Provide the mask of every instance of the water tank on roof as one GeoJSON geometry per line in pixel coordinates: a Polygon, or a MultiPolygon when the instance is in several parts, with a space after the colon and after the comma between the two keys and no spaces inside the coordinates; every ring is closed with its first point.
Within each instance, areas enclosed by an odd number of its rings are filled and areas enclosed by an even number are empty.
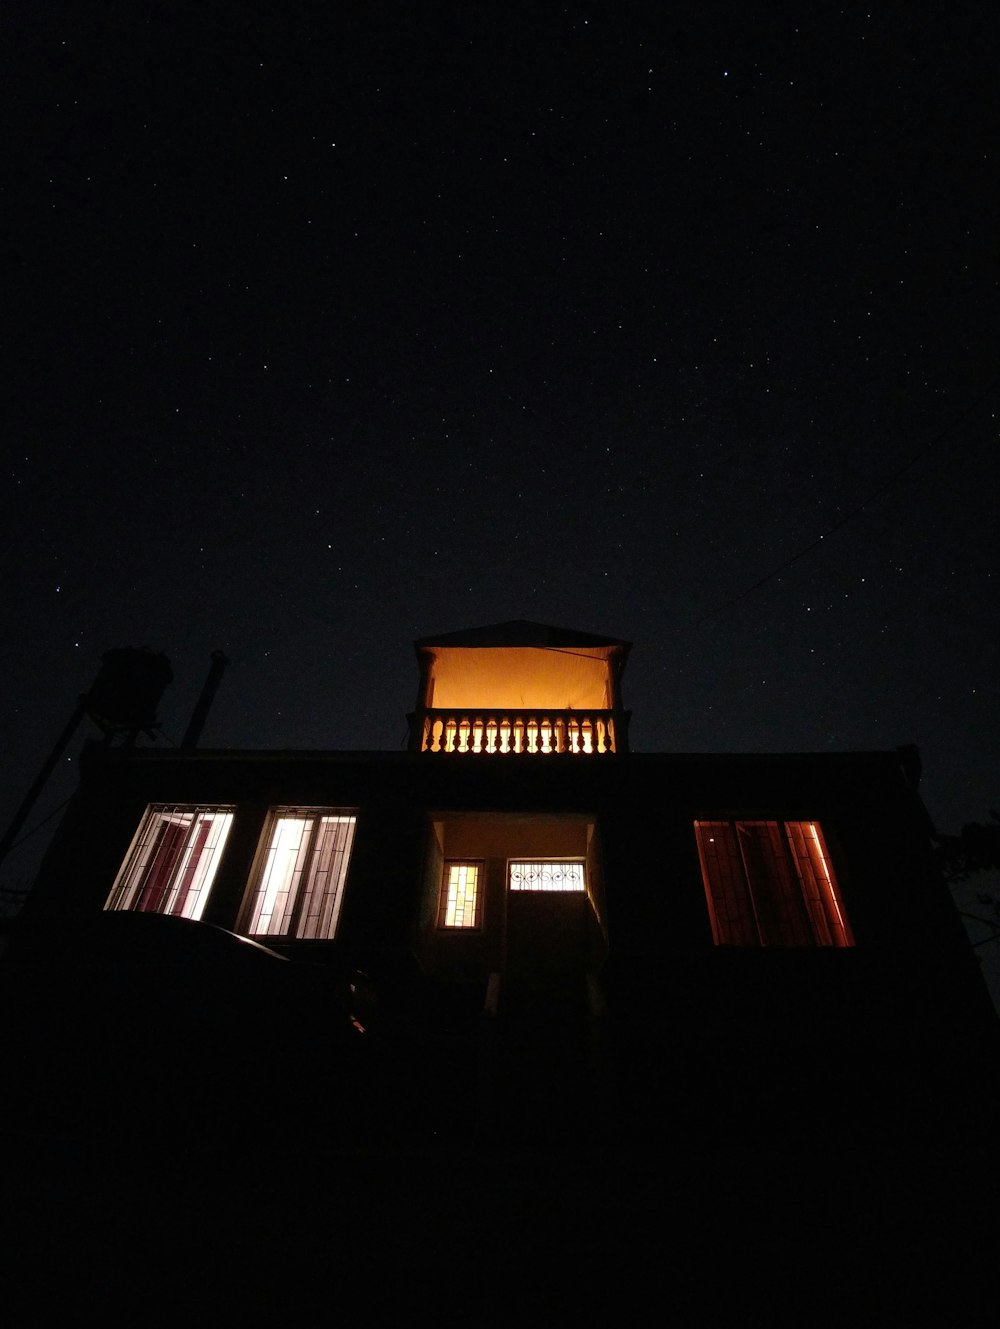
{"type": "Polygon", "coordinates": [[[118,648],[105,652],[98,676],[86,696],[86,712],[103,729],[143,730],[157,724],[157,706],[167,685],[172,681],[173,674],[166,656],[162,653],[156,654],[146,648],[118,648]]]}

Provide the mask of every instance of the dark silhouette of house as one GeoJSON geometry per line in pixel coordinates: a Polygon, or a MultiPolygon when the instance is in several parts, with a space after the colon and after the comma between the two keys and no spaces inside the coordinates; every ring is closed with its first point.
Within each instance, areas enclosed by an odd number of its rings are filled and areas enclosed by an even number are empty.
{"type": "Polygon", "coordinates": [[[628,643],[519,621],[417,642],[420,681],[405,752],[219,751],[90,745],[79,783],[0,968],[5,1017],[3,1120],[12,1233],[3,1245],[34,1313],[70,1283],[89,1302],[229,1311],[311,1322],[337,1304],[379,1324],[411,1316],[419,1293],[440,1319],[616,1319],[660,1307],[674,1324],[892,1323],[943,1296],[949,1322],[962,1322],[975,1280],[954,1277],[970,1245],[969,1218],[995,1181],[989,1153],[996,1099],[996,1021],[962,928],[933,862],[916,751],[767,755],[630,752],[621,688],[628,643]]]}
{"type": "MultiPolygon", "coordinates": [[[[900,1136],[928,1139],[962,1113],[985,1111],[996,1025],[965,936],[932,860],[916,749],[846,754],[700,755],[630,752],[621,689],[629,643],[520,621],[417,641],[419,688],[406,752],[224,751],[89,747],[79,788],[48,854],[25,914],[29,931],[88,949],[119,913],[190,920],[172,928],[178,955],[212,924],[294,960],[314,985],[284,992],[270,1014],[241,1017],[231,966],[221,961],[194,1014],[179,997],[172,1021],[208,1027],[252,1062],[269,1035],[283,1046],[283,1077],[308,1096],[314,1078],[351,1072],[366,1091],[337,1099],[353,1133],[554,1143],[665,1129],[701,1147],[752,1139],[755,1147],[867,1148],[900,1136]]],[[[121,925],[119,951],[152,943],[121,925]]]]}

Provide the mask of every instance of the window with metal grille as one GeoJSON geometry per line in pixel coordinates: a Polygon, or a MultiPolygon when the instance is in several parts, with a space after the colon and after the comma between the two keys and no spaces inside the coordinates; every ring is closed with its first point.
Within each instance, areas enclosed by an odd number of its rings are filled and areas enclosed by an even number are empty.
{"type": "Polygon", "coordinates": [[[481,864],[474,862],[447,862],[445,866],[439,920],[439,927],[463,929],[475,928],[478,924],[479,887],[481,864]]]}
{"type": "Polygon", "coordinates": [[[266,846],[252,886],[245,930],[250,936],[280,936],[329,940],[335,936],[356,824],[356,814],[351,810],[280,808],[273,810],[266,834],[266,846]]]}
{"type": "Polygon", "coordinates": [[[225,807],[170,806],[154,805],[148,808],[107,902],[106,909],[158,913],[198,920],[202,915],[233,819],[233,810],[225,807]]]}
{"type": "Polygon", "coordinates": [[[718,821],[696,820],[695,833],[715,942],[719,945],[760,946],[852,946],[854,941],[841,903],[830,859],[819,824],[814,821],[785,822],[761,820],[718,821]]]}
{"type": "Polygon", "coordinates": [[[584,862],[568,860],[542,860],[533,862],[515,861],[509,862],[509,885],[511,891],[556,892],[585,892],[584,862]]]}

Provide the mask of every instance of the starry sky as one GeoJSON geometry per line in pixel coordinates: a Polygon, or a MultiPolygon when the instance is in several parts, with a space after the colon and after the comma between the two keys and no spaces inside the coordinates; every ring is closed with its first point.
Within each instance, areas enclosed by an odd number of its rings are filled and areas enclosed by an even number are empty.
{"type": "MultiPolygon", "coordinates": [[[[998,24],[987,6],[727,4],[185,4],[107,3],[98,6],[14,3],[7,18],[4,210],[16,233],[6,252],[0,617],[4,651],[0,820],[5,823],[107,648],[134,644],[167,652],[176,675],[162,705],[163,743],[178,743],[215,647],[233,658],[202,739],[205,746],[399,748],[416,689],[413,638],[516,617],[606,633],[635,643],[624,687],[636,750],[828,751],[921,745],[926,803],[943,830],[1000,806],[996,499],[998,277],[994,68],[998,24]]],[[[28,824],[37,823],[73,790],[76,742],[28,824]]],[[[8,859],[5,876],[27,869],[45,829],[8,859]]]]}

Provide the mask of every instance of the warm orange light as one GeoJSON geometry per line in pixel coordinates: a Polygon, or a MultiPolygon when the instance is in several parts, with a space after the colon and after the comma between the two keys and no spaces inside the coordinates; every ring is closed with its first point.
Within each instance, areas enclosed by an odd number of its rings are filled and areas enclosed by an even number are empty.
{"type": "Polygon", "coordinates": [[[609,648],[599,647],[566,650],[530,647],[436,648],[426,664],[420,750],[435,753],[486,754],[615,753],[617,747],[613,717],[616,699],[609,648]]]}
{"type": "Polygon", "coordinates": [[[463,648],[435,648],[429,676],[430,700],[426,703],[435,709],[532,710],[609,709],[612,704],[608,649],[600,647],[585,647],[567,651],[531,647],[463,648]]]}

